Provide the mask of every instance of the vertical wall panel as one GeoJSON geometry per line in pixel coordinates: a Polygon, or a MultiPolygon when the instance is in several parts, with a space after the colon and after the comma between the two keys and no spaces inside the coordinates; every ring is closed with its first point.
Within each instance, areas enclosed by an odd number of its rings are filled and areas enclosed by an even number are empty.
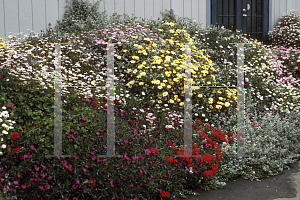
{"type": "Polygon", "coordinates": [[[123,15],[124,13],[124,0],[115,0],[115,12],[119,15],[123,15]]]}
{"type": "Polygon", "coordinates": [[[183,11],[183,15],[182,17],[192,18],[191,14],[192,15],[191,5],[192,7],[192,0],[184,0],[183,4],[182,2],[183,11]]]}
{"type": "Polygon", "coordinates": [[[198,12],[199,12],[199,15],[200,23],[202,23],[202,24],[203,29],[206,25],[206,23],[207,19],[206,21],[207,15],[206,17],[207,9],[207,5],[208,7],[206,0],[199,0],[199,4],[200,4],[198,12]]]}
{"type": "Polygon", "coordinates": [[[174,11],[174,13],[175,15],[183,17],[183,6],[184,0],[172,0],[172,8],[174,11]]]}
{"type": "MultiPolygon", "coordinates": [[[[32,0],[33,8],[33,12],[32,10],[33,16],[33,22],[34,26],[33,27],[36,32],[39,33],[42,31],[40,30],[46,30],[45,21],[45,2],[42,0],[32,0]]],[[[65,10],[63,9],[62,9],[63,11],[65,10]]]]}
{"type": "MultiPolygon", "coordinates": [[[[104,11],[104,1],[102,0],[99,4],[99,13],[105,12],[104,11]]],[[[106,12],[106,14],[107,14],[107,13],[106,12]]]]}
{"type": "Polygon", "coordinates": [[[151,19],[151,16],[153,19],[153,0],[146,0],[145,3],[145,9],[146,7],[145,12],[145,16],[147,19],[151,19]]]}
{"type": "Polygon", "coordinates": [[[24,33],[22,35],[30,33],[33,30],[34,26],[32,28],[32,15],[31,4],[31,0],[22,0],[24,1],[19,1],[20,10],[19,8],[20,14],[20,31],[24,33]],[[30,30],[27,30],[28,29],[30,30]]]}
{"type": "Polygon", "coordinates": [[[114,12],[114,0],[103,0],[105,5],[106,14],[108,15],[108,19],[110,15],[111,16],[114,12]]]}
{"type": "Polygon", "coordinates": [[[132,15],[133,13],[134,15],[134,0],[125,0],[125,13],[131,17],[132,15]]]}
{"type": "Polygon", "coordinates": [[[286,0],[287,6],[287,11],[294,10],[296,7],[296,1],[291,0],[293,1],[288,1],[286,0]]]}
{"type": "MultiPolygon", "coordinates": [[[[161,15],[162,7],[162,1],[160,0],[155,0],[153,1],[154,3],[154,12],[153,16],[154,20],[157,20],[158,18],[162,18],[162,13],[161,15]]],[[[148,0],[150,1],[152,0],[148,0]]]]}
{"type": "Polygon", "coordinates": [[[192,9],[191,15],[193,15],[191,17],[192,19],[197,21],[198,23],[198,8],[199,8],[198,4],[199,0],[192,0],[192,5],[191,3],[192,7],[191,9],[192,9]]]}
{"type": "Polygon", "coordinates": [[[58,18],[58,4],[56,0],[55,1],[51,0],[46,0],[46,8],[47,24],[48,22],[47,26],[50,22],[51,24],[51,28],[54,28],[55,24],[56,26],[56,21],[58,18]]]}
{"type": "Polygon", "coordinates": [[[6,32],[7,30],[6,36],[10,35],[9,34],[10,31],[12,36],[12,34],[18,34],[19,32],[18,15],[18,1],[16,0],[4,0],[5,2],[5,17],[6,23],[5,21],[6,27],[6,32]]]}
{"type": "Polygon", "coordinates": [[[287,4],[286,0],[279,0],[279,12],[280,16],[281,16],[286,13],[287,9],[286,6],[286,2],[287,4]]]}
{"type": "Polygon", "coordinates": [[[5,21],[5,11],[3,5],[3,1],[4,3],[4,7],[5,5],[5,4],[4,0],[1,0],[0,3],[0,37],[4,38],[6,35],[5,31],[6,29],[4,19],[5,21]]]}
{"type": "Polygon", "coordinates": [[[168,11],[171,9],[170,6],[170,0],[162,0],[162,8],[163,10],[161,11],[165,12],[165,10],[169,10],[168,11]]]}
{"type": "Polygon", "coordinates": [[[145,14],[144,10],[145,10],[144,4],[145,0],[135,0],[135,16],[139,18],[136,20],[141,20],[139,19],[144,18],[145,14]]]}

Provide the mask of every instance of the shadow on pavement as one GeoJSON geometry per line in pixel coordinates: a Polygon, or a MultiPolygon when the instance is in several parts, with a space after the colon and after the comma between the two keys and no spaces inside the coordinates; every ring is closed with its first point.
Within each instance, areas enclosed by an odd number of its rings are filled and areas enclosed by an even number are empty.
{"type": "MultiPolygon", "coordinates": [[[[192,191],[200,194],[202,196],[185,195],[187,200],[272,200],[280,198],[291,200],[300,200],[298,196],[300,194],[299,185],[300,172],[299,169],[299,161],[292,164],[289,164],[290,170],[285,169],[283,174],[266,178],[259,179],[262,181],[249,180],[238,177],[229,180],[224,188],[215,190],[203,191],[199,189],[192,189],[192,191]]],[[[178,198],[178,200],[182,200],[185,198],[178,198]]]]}

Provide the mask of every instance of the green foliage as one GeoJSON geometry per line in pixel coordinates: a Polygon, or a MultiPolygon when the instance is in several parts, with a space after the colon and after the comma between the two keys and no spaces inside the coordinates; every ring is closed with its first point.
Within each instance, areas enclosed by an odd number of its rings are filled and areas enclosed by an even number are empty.
{"type": "MultiPolygon", "coordinates": [[[[297,102],[298,90],[293,95],[284,94],[293,90],[272,84],[272,71],[268,49],[256,41],[246,39],[241,36],[223,28],[212,28],[202,29],[195,23],[177,19],[171,10],[163,19],[173,23],[167,23],[148,21],[149,25],[153,30],[154,34],[143,24],[125,22],[123,27],[115,23],[122,20],[120,15],[114,15],[109,22],[108,31],[101,30],[92,35],[85,33],[79,36],[59,37],[55,31],[41,38],[30,37],[27,42],[14,46],[17,56],[10,52],[10,48],[1,51],[1,60],[6,61],[6,57],[11,56],[12,63],[17,63],[16,66],[5,63],[0,79],[0,99],[1,107],[10,104],[15,107],[9,111],[12,120],[17,122],[13,131],[20,133],[20,139],[11,140],[8,134],[3,140],[9,145],[1,158],[0,167],[1,173],[10,175],[1,184],[7,186],[17,180],[20,186],[30,183],[30,189],[12,188],[11,196],[22,194],[23,199],[39,198],[44,199],[57,199],[65,197],[71,199],[75,196],[81,199],[100,198],[112,198],[115,193],[115,199],[132,199],[136,196],[150,199],[160,199],[159,190],[171,192],[171,199],[190,193],[186,189],[191,185],[204,188],[220,188],[228,178],[238,175],[252,179],[277,174],[289,163],[299,157],[298,129],[299,125],[299,113],[285,117],[283,111],[278,109],[278,116],[261,119],[266,113],[263,108],[280,97],[287,97],[278,108],[285,108],[287,102],[297,102]],[[155,65],[150,58],[161,56],[162,61],[161,65],[169,63],[166,59],[167,55],[183,63],[184,51],[172,43],[189,41],[190,37],[199,42],[198,49],[207,49],[207,54],[192,53],[192,58],[198,55],[199,66],[206,65],[212,60],[210,64],[218,70],[218,86],[229,80],[232,86],[236,79],[235,72],[230,70],[236,70],[236,47],[230,43],[250,42],[251,45],[245,46],[245,64],[247,68],[246,81],[246,113],[251,118],[246,120],[246,139],[246,146],[254,145],[246,151],[254,155],[254,159],[231,159],[228,155],[235,153],[235,146],[218,138],[212,130],[205,130],[204,126],[209,118],[211,127],[222,128],[223,134],[236,131],[236,113],[234,101],[230,101],[232,106],[226,112],[208,113],[199,106],[208,108],[208,104],[202,101],[198,104],[193,104],[193,114],[204,122],[198,131],[204,133],[221,147],[224,160],[219,167],[219,173],[212,177],[203,177],[204,167],[191,158],[191,163],[198,172],[187,173],[187,162],[183,162],[183,158],[177,158],[176,162],[166,162],[166,155],[174,158],[184,140],[184,130],[182,126],[182,112],[178,113],[175,121],[170,113],[178,109],[175,105],[167,114],[164,108],[153,109],[148,107],[155,100],[149,100],[159,91],[142,84],[127,87],[122,81],[129,80],[138,80],[137,73],[129,73],[130,66],[136,67],[132,71],[142,68],[149,68],[155,65]],[[121,31],[115,35],[115,40],[126,39],[124,45],[116,49],[116,76],[124,75],[124,79],[116,81],[116,99],[121,96],[124,102],[115,100],[115,153],[126,157],[115,158],[105,157],[107,141],[107,124],[106,89],[96,94],[92,90],[93,97],[83,95],[80,88],[62,91],[62,154],[72,157],[44,158],[54,153],[54,137],[53,100],[55,88],[44,89],[33,75],[37,74],[43,70],[41,63],[51,72],[54,67],[54,47],[44,42],[70,42],[69,46],[62,48],[62,75],[69,74],[63,81],[73,85],[81,81],[87,85],[95,85],[89,80],[96,80],[89,72],[101,73],[101,65],[105,73],[107,64],[105,46],[101,44],[115,32],[115,27],[121,31]],[[16,78],[19,74],[7,73],[22,66],[26,68],[28,64],[33,67],[36,73],[29,73],[30,77],[21,80],[31,81],[27,85],[16,78]],[[48,174],[39,182],[29,180],[36,173],[48,174]],[[157,147],[159,154],[153,152],[147,155],[144,150],[157,147]],[[10,153],[17,144],[21,147],[19,152],[10,153]],[[28,48],[33,46],[39,47],[27,55],[28,48]],[[44,186],[49,183],[50,189],[39,190],[39,186],[44,186]],[[92,177],[97,185],[93,188],[90,183],[92,177]],[[265,153],[259,154],[262,146],[267,149],[265,153]],[[33,158],[21,159],[25,155],[32,155],[33,158]],[[134,55],[140,57],[132,64],[134,55]],[[170,148],[170,142],[174,144],[174,148],[170,148]],[[180,31],[185,28],[188,34],[180,31]],[[173,41],[165,40],[174,37],[173,41]],[[280,127],[279,121],[284,121],[280,127]],[[175,125],[169,129],[170,124],[175,125]],[[130,31],[135,28],[135,33],[130,31]],[[260,96],[255,95],[260,92],[260,96]]],[[[147,76],[141,77],[144,83],[153,84],[151,76],[165,82],[165,86],[173,82],[165,77],[166,73],[153,68],[155,72],[150,73],[152,69],[146,70],[147,76]]],[[[215,156],[215,150],[207,143],[208,139],[195,138],[193,133],[193,143],[198,144],[200,155],[210,154],[215,156]]],[[[204,89],[198,93],[214,97],[217,104],[219,95],[216,91],[222,91],[222,98],[235,95],[237,91],[231,90],[231,94],[224,94],[226,89],[216,89],[212,87],[204,89]]],[[[176,91],[166,89],[171,94],[178,94],[183,103],[183,95],[177,93],[183,91],[183,80],[174,86],[176,91]]],[[[83,29],[76,27],[69,32],[93,31],[90,25],[83,29]]],[[[50,75],[42,80],[46,86],[53,84],[53,76],[50,75]]],[[[163,101],[171,100],[172,96],[166,96],[163,101]]],[[[106,75],[96,78],[105,81],[106,75]]],[[[82,23],[86,23],[82,16],[73,20],[83,19],[82,23]]],[[[223,137],[229,138],[229,133],[223,137]]]]}
{"type": "Polygon", "coordinates": [[[67,33],[65,32],[72,33],[80,33],[85,31],[89,31],[95,29],[99,29],[103,28],[107,25],[108,21],[106,20],[107,16],[105,13],[106,11],[100,14],[98,11],[99,9],[99,5],[100,1],[98,0],[95,4],[91,3],[88,2],[90,1],[78,0],[73,0],[70,2],[67,0],[66,10],[64,14],[64,18],[61,21],[57,20],[57,24],[54,28],[56,32],[67,33]]]}
{"type": "Polygon", "coordinates": [[[294,47],[299,47],[300,45],[300,22],[299,13],[293,10],[289,12],[289,13],[282,16],[278,19],[278,24],[273,30],[269,36],[268,34],[268,41],[270,41],[273,46],[294,47]]]}

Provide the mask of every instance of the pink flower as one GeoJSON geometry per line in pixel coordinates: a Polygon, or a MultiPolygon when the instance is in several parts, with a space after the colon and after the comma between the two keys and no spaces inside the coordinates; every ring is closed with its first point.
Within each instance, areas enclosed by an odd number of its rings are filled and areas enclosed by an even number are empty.
{"type": "Polygon", "coordinates": [[[110,183],[111,187],[114,187],[113,183],[113,179],[110,179],[110,183]]]}
{"type": "Polygon", "coordinates": [[[41,190],[44,190],[43,186],[39,186],[40,191],[41,190]]]}
{"type": "Polygon", "coordinates": [[[50,189],[50,185],[48,184],[46,184],[45,187],[46,189],[50,189]]]}
{"type": "Polygon", "coordinates": [[[39,171],[39,168],[38,167],[34,167],[36,171],[39,171]]]}
{"type": "Polygon", "coordinates": [[[86,172],[86,170],[87,169],[83,168],[83,172],[86,172]]]}

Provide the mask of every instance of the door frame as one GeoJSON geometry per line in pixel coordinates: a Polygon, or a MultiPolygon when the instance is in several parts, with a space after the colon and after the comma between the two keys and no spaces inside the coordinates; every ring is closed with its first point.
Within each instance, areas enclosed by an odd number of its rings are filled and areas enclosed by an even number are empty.
{"type": "MultiPolygon", "coordinates": [[[[269,32],[271,28],[272,0],[262,0],[263,12],[262,30],[263,34],[262,33],[263,42],[265,42],[267,38],[268,32],[269,32]]],[[[247,18],[246,17],[242,17],[242,8],[246,8],[246,4],[247,4],[246,0],[236,0],[236,4],[235,8],[237,12],[236,13],[235,25],[237,30],[242,30],[243,35],[244,34],[248,34],[246,32],[247,26],[246,22],[247,18]]],[[[216,25],[217,19],[217,10],[212,7],[217,4],[217,0],[207,0],[207,25],[216,25]]]]}

